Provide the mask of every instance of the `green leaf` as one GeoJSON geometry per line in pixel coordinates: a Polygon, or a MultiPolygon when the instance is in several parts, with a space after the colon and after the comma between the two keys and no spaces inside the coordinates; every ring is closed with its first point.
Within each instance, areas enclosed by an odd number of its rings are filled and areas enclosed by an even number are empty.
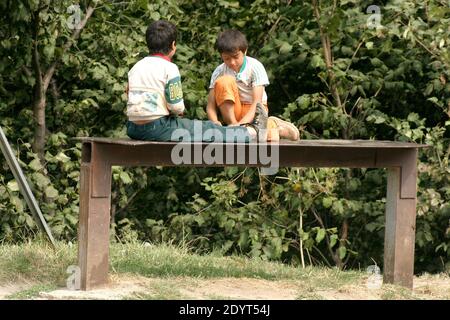
{"type": "Polygon", "coordinates": [[[292,45],[291,45],[287,42],[283,42],[279,50],[280,55],[281,54],[285,54],[289,53],[292,49],[292,45]]]}
{"type": "Polygon", "coordinates": [[[300,236],[303,241],[308,240],[309,238],[309,232],[307,232],[300,230],[300,236]]]}
{"type": "Polygon", "coordinates": [[[373,58],[370,60],[372,65],[375,67],[380,67],[384,65],[382,61],[380,59],[376,58],[373,58]]]}
{"type": "Polygon", "coordinates": [[[340,246],[338,250],[339,256],[339,257],[341,260],[345,258],[347,251],[346,247],[345,246],[341,246],[341,248],[340,246]]]}
{"type": "Polygon", "coordinates": [[[330,248],[333,248],[337,241],[338,237],[336,234],[332,234],[334,235],[331,235],[330,240],[330,248]]]}
{"type": "Polygon", "coordinates": [[[358,2],[360,1],[352,0],[341,0],[340,3],[341,7],[342,6],[349,3],[353,3],[353,4],[358,2]]]}
{"type": "Polygon", "coordinates": [[[437,97],[430,97],[432,98],[428,98],[427,100],[437,105],[438,106],[442,107],[443,103],[440,101],[439,100],[437,97]]]}
{"type": "Polygon", "coordinates": [[[199,226],[201,226],[205,223],[205,219],[202,216],[198,215],[196,217],[195,215],[194,221],[196,221],[199,226]]]}
{"type": "Polygon", "coordinates": [[[123,183],[126,184],[131,184],[132,182],[131,178],[130,177],[127,172],[121,172],[120,174],[120,178],[123,183]]]}
{"type": "Polygon", "coordinates": [[[329,197],[326,197],[322,199],[322,203],[325,208],[329,208],[331,207],[333,202],[333,198],[329,197]]]}
{"type": "Polygon", "coordinates": [[[35,159],[31,161],[28,165],[28,167],[34,170],[34,171],[38,171],[42,169],[43,168],[39,160],[40,159],[35,159]]]}
{"type": "Polygon", "coordinates": [[[342,202],[343,201],[335,201],[332,206],[333,211],[337,213],[338,214],[343,214],[344,212],[344,208],[342,202]]]}
{"type": "Polygon", "coordinates": [[[365,229],[369,231],[369,232],[373,232],[379,225],[379,224],[375,222],[372,222],[368,223],[365,227],[365,229]]]}
{"type": "Polygon", "coordinates": [[[315,239],[317,243],[320,243],[323,239],[324,238],[326,233],[325,229],[322,228],[318,230],[316,237],[316,239],[315,239]]]}
{"type": "Polygon", "coordinates": [[[233,23],[237,25],[238,27],[243,28],[245,26],[246,22],[245,20],[233,20],[233,23]]]}
{"type": "Polygon", "coordinates": [[[386,120],[385,118],[378,116],[373,117],[375,118],[375,119],[374,123],[376,124],[380,124],[385,122],[386,120]]]}
{"type": "Polygon", "coordinates": [[[311,66],[315,68],[319,67],[324,65],[324,63],[321,57],[322,56],[316,55],[314,55],[311,60],[311,66]]]}
{"type": "Polygon", "coordinates": [[[10,201],[14,206],[15,208],[17,213],[20,213],[24,211],[24,207],[23,203],[21,199],[15,196],[13,196],[10,201]]]}
{"type": "Polygon", "coordinates": [[[159,13],[155,11],[150,14],[151,19],[155,21],[160,20],[160,16],[161,17],[159,13]]]}
{"type": "Polygon", "coordinates": [[[50,44],[46,46],[45,46],[43,50],[44,55],[48,58],[49,58],[49,59],[53,57],[55,49],[55,46],[51,44],[50,44]]]}
{"type": "Polygon", "coordinates": [[[341,18],[339,14],[335,14],[328,22],[326,27],[329,34],[334,36],[336,33],[339,27],[341,20],[341,18]]]}
{"type": "Polygon", "coordinates": [[[52,186],[50,186],[52,185],[48,186],[45,190],[46,197],[51,199],[56,198],[59,194],[57,190],[52,186]]]}
{"type": "Polygon", "coordinates": [[[16,180],[12,180],[8,182],[7,186],[9,190],[14,192],[19,191],[19,187],[17,182],[16,180]]]}
{"type": "Polygon", "coordinates": [[[70,161],[70,158],[63,153],[64,152],[60,152],[55,156],[55,160],[56,159],[59,161],[64,163],[70,161]]]}
{"type": "Polygon", "coordinates": [[[307,95],[301,95],[297,100],[297,102],[301,109],[305,109],[308,108],[311,102],[311,98],[307,95]]]}
{"type": "Polygon", "coordinates": [[[31,216],[27,215],[25,219],[25,221],[28,227],[33,228],[35,225],[35,223],[31,216]]]}
{"type": "Polygon", "coordinates": [[[33,174],[33,177],[37,184],[41,189],[45,188],[46,186],[50,184],[50,182],[49,178],[38,172],[33,174]]]}
{"type": "Polygon", "coordinates": [[[353,51],[352,48],[351,48],[347,46],[343,46],[341,47],[341,51],[344,55],[348,56],[352,56],[353,55],[353,51]]]}

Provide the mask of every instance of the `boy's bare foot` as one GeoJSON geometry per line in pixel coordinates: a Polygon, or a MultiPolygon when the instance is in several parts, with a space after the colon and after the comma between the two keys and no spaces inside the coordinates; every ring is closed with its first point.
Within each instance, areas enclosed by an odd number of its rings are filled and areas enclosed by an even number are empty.
{"type": "Polygon", "coordinates": [[[268,122],[271,122],[270,127],[272,127],[274,122],[279,131],[279,137],[295,141],[299,140],[300,134],[298,128],[293,124],[289,122],[273,116],[268,117],[268,122]]]}
{"type": "Polygon", "coordinates": [[[267,131],[268,135],[267,137],[267,141],[274,142],[276,142],[280,140],[279,128],[275,121],[270,121],[268,118],[267,125],[267,131]]]}

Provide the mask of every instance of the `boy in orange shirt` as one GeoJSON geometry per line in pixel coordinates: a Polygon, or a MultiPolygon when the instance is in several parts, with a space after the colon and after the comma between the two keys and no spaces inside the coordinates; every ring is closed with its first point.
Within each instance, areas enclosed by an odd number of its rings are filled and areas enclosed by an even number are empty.
{"type": "MultiPolygon", "coordinates": [[[[236,30],[227,30],[219,34],[216,44],[218,50],[224,63],[218,66],[212,74],[209,89],[207,108],[208,119],[218,124],[222,124],[218,116],[220,115],[224,124],[231,126],[235,126],[244,125],[250,123],[254,120],[256,110],[262,108],[268,112],[267,103],[267,96],[265,89],[269,82],[264,66],[257,59],[247,56],[248,44],[244,34],[236,30]]],[[[295,141],[299,139],[299,131],[297,127],[291,123],[276,117],[270,116],[267,121],[268,135],[267,140],[276,141],[280,138],[284,138],[295,141]]]]}

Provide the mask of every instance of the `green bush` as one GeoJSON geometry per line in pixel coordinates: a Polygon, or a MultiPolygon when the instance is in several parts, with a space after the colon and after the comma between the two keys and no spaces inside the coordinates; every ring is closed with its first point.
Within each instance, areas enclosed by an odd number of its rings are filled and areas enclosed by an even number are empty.
{"type": "MultiPolygon", "coordinates": [[[[394,140],[427,143],[431,147],[420,152],[417,229],[416,234],[416,272],[449,270],[450,244],[450,129],[450,56],[449,49],[450,8],[441,1],[395,0],[383,1],[380,27],[371,29],[367,26],[369,1],[324,1],[314,10],[315,1],[147,1],[97,1],[97,7],[73,46],[64,52],[64,47],[73,32],[67,26],[71,1],[1,1],[0,59],[0,123],[14,148],[47,220],[57,238],[69,240],[77,238],[80,144],[71,138],[78,136],[125,136],[125,87],[129,68],[147,53],[143,33],[150,21],[161,18],[175,21],[180,32],[175,61],[181,69],[188,117],[205,119],[206,97],[210,74],[221,61],[213,46],[218,32],[225,28],[238,28],[246,34],[250,45],[248,54],[262,60],[272,84],[267,88],[270,112],[290,120],[300,127],[304,139],[330,138],[394,140]],[[34,119],[38,82],[35,49],[41,72],[48,72],[55,61],[57,66],[45,94],[46,144],[42,153],[33,146],[36,124],[34,119]]],[[[120,241],[133,240],[190,242],[200,252],[220,249],[225,254],[238,253],[297,264],[321,264],[352,268],[383,262],[385,173],[381,170],[305,169],[282,169],[276,177],[262,177],[255,169],[118,168],[113,168],[112,212],[113,238],[120,241]]],[[[0,240],[10,242],[22,241],[38,231],[4,161],[0,171],[0,240]]],[[[86,12],[88,1],[80,1],[81,11],[86,12]]]]}

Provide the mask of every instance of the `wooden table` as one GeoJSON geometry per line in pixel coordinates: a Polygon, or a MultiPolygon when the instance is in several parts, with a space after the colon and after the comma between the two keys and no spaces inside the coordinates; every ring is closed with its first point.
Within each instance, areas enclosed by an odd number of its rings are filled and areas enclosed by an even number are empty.
{"type": "Polygon", "coordinates": [[[172,166],[176,165],[191,166],[264,166],[268,163],[246,157],[243,161],[242,154],[267,149],[278,157],[278,166],[283,167],[335,167],[358,168],[388,168],[384,254],[384,282],[396,284],[412,288],[413,282],[417,180],[417,159],[418,149],[427,146],[418,144],[387,141],[357,140],[303,140],[296,142],[284,141],[274,144],[239,143],[233,144],[186,143],[139,141],[123,139],[97,138],[88,137],[79,139],[82,143],[82,160],[80,170],[80,211],[78,237],[79,242],[78,253],[78,261],[81,272],[81,289],[86,290],[108,283],[111,186],[111,166],[172,166]],[[179,163],[179,159],[174,162],[173,151],[176,146],[191,149],[193,155],[212,147],[223,148],[225,161],[212,163],[198,156],[190,163],[179,163]]]}

